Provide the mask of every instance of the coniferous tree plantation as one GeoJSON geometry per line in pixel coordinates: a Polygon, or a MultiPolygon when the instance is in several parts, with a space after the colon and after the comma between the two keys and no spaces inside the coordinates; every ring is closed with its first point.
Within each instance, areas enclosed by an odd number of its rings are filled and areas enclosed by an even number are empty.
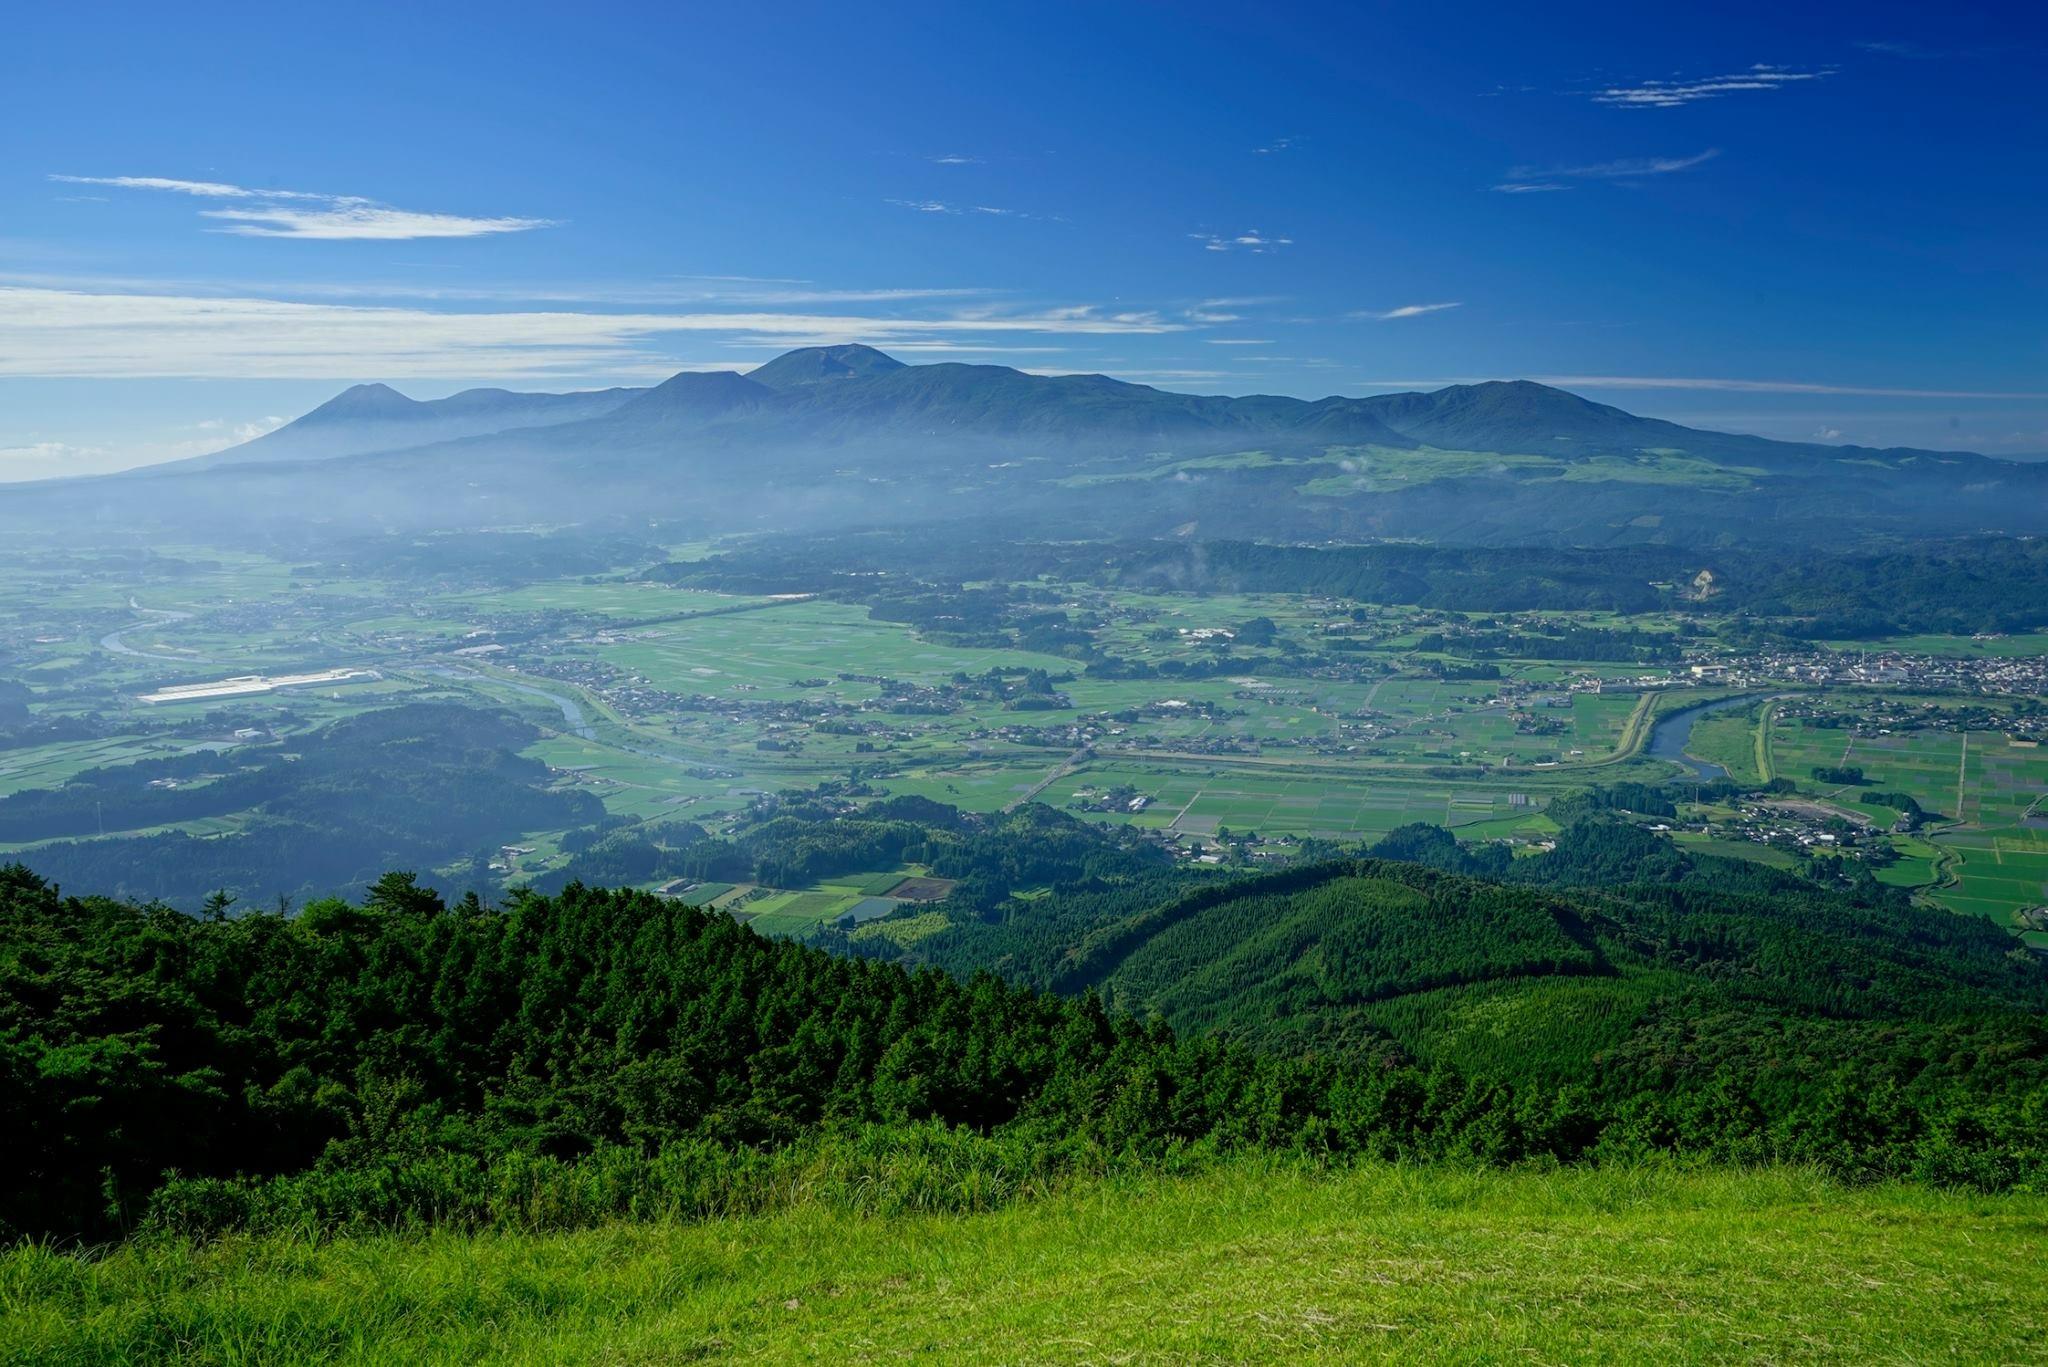
{"type": "Polygon", "coordinates": [[[1246,1151],[1318,1159],[1629,1163],[1650,1160],[1810,1163],[1848,1179],[1909,1178],[1995,1191],[2042,1180],[2048,1069],[2048,972],[1990,927],[1897,905],[1782,890],[1726,893],[1695,882],[1613,888],[1505,885],[1404,863],[1323,864],[1181,890],[1145,876],[1064,894],[1028,927],[976,920],[932,951],[941,968],[910,969],[762,937],[726,916],[644,894],[586,889],[448,904],[407,875],[386,875],[360,904],[322,899],[296,913],[199,916],[62,893],[16,865],[5,875],[4,1031],[9,1149],[33,1179],[10,1188],[5,1218],[16,1235],[101,1238],[137,1230],[206,1236],[230,1230],[570,1226],[653,1211],[689,1216],[770,1206],[792,1166],[862,1167],[906,1145],[978,1175],[944,1201],[979,1203],[1053,1176],[1203,1162],[1246,1151]]]}

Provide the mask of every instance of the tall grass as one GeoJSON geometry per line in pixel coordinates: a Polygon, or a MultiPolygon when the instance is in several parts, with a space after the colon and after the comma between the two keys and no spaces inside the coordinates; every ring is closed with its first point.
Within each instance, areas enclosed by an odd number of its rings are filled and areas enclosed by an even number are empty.
{"type": "Polygon", "coordinates": [[[1657,1360],[2041,1360],[2048,1352],[2048,1282],[2038,1270],[2048,1197],[1970,1195],[1891,1186],[1845,1187],[1808,1170],[1570,1169],[1548,1173],[1373,1165],[1324,1172],[1284,1159],[1243,1156],[1192,1175],[1067,1176],[1039,1199],[962,1213],[860,1197],[858,1186],[763,1213],[681,1222],[659,1218],[556,1233],[501,1230],[312,1238],[281,1232],[199,1242],[159,1236],[88,1254],[27,1245],[0,1257],[0,1359],[24,1362],[667,1362],[708,1358],[847,1361],[920,1355],[967,1361],[1657,1360]]]}

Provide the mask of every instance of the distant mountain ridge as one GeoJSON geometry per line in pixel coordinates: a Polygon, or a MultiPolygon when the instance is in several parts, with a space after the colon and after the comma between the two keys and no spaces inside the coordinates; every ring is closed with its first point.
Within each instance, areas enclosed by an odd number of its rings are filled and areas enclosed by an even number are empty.
{"type": "Polygon", "coordinates": [[[385,383],[357,384],[296,420],[258,438],[224,450],[149,469],[191,471],[245,463],[319,460],[396,450],[450,440],[585,420],[606,415],[645,391],[625,388],[555,394],[479,388],[431,401],[413,400],[385,383]]]}
{"type": "Polygon", "coordinates": [[[1707,431],[1635,415],[1532,380],[1491,381],[1430,391],[1307,400],[1274,395],[1226,396],[1182,394],[1093,374],[1041,376],[1002,366],[953,363],[908,365],[869,345],[796,348],[751,371],[685,371],[652,388],[556,394],[479,389],[421,403],[383,384],[356,385],[282,429],[238,447],[176,464],[181,471],[254,461],[315,459],[393,451],[548,427],[556,440],[643,443],[740,424],[773,441],[970,437],[999,441],[1052,439],[1081,444],[1192,441],[1204,444],[1271,441],[1495,452],[1578,458],[1662,450],[1769,465],[1857,459],[1989,460],[1965,453],[1826,446],[1707,431]]]}
{"type": "Polygon", "coordinates": [[[651,388],[540,395],[481,389],[420,403],[385,385],[358,385],[269,436],[201,459],[91,480],[53,481],[12,495],[20,516],[148,523],[273,521],[416,530],[684,517],[712,532],[896,526],[992,517],[1043,538],[1084,540],[1146,536],[1309,543],[1401,539],[1461,544],[1579,546],[1826,541],[1843,545],[1929,536],[2048,533],[2048,467],[1955,452],[1825,446],[1706,431],[1637,415],[1532,381],[1499,381],[1365,397],[1183,394],[1096,374],[1038,375],[999,365],[907,364],[865,345],[797,348],[750,371],[684,371],[651,388]]]}

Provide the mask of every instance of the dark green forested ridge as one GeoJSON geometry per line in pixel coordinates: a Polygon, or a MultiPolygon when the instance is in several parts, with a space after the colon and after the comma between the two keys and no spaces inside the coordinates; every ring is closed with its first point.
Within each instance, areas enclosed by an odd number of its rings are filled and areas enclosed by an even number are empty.
{"type": "MultiPolygon", "coordinates": [[[[878,614],[911,621],[936,586],[952,594],[948,612],[985,622],[1000,596],[961,597],[960,584],[978,581],[1008,584],[1040,577],[1199,593],[1293,593],[1471,612],[1551,610],[1642,612],[1675,607],[1710,618],[1775,621],[1792,637],[1825,640],[1922,632],[2022,631],[2048,625],[2048,543],[2032,538],[1976,537],[1921,541],[1909,546],[1836,551],[1734,544],[1583,547],[1477,546],[1407,542],[1322,546],[1231,540],[1024,540],[1016,522],[1006,520],[952,538],[897,531],[843,532],[769,538],[701,560],[655,565],[648,578],[740,592],[818,592],[874,604],[878,614]],[[1691,588],[1701,570],[1712,572],[1714,592],[1702,599],[1691,588]]],[[[1576,658],[1638,658],[1573,643],[1558,652],[1576,658]]],[[[1541,654],[1540,645],[1522,640],[1516,654],[1541,654]]]]}
{"type": "MultiPolygon", "coordinates": [[[[1489,1159],[1794,1158],[1844,1171],[2007,1187],[2048,1173],[2048,973],[1989,926],[1820,890],[1724,892],[1681,881],[1653,888],[1575,890],[1483,881],[1416,865],[1365,859],[1191,889],[1163,871],[1094,879],[1038,899],[1058,935],[1034,941],[1014,903],[1001,903],[1019,952],[982,961],[1020,980],[907,969],[762,938],[729,918],[645,894],[570,887],[491,909],[471,897],[450,906],[403,874],[382,878],[362,905],[319,900],[298,913],[211,918],[60,893],[18,866],[0,872],[0,1139],[16,1168],[0,1216],[15,1231],[98,1234],[142,1225],[193,1231],[279,1222],[316,1225],[577,1218],[718,1205],[706,1192],[772,1187],[779,1164],[882,1152],[939,1152],[968,1168],[961,1191],[1073,1166],[1140,1163],[1248,1146],[1327,1154],[1489,1159]],[[1030,988],[1054,979],[1100,990],[1064,998],[1030,988]]],[[[939,958],[968,965],[959,934],[939,958]]]]}
{"type": "Polygon", "coordinates": [[[366,883],[391,867],[431,868],[467,863],[467,875],[449,880],[457,889],[493,886],[485,861],[507,833],[579,825],[600,820],[603,806],[589,793],[553,790],[547,765],[516,752],[538,738],[536,728],[502,711],[423,702],[369,711],[284,740],[90,769],[55,787],[20,791],[0,799],[0,842],[67,836],[22,855],[48,879],[142,900],[162,898],[194,911],[207,891],[224,888],[248,904],[300,899],[366,883]],[[95,833],[133,831],[237,812],[253,813],[231,834],[202,838],[179,830],[98,838],[95,833]]]}

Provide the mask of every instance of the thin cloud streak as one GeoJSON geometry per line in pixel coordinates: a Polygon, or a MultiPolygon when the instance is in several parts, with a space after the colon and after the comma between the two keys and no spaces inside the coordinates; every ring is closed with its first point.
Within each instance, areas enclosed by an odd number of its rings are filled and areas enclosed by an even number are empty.
{"type": "MultiPolygon", "coordinates": [[[[1677,377],[1537,374],[1514,377],[1564,389],[1708,391],[1890,398],[2023,401],[2048,399],[2048,392],[1983,391],[1901,387],[1842,385],[1800,381],[1739,379],[1714,377],[1677,377]]],[[[1496,382],[1503,376],[1479,376],[1358,380],[1355,386],[1373,390],[1427,389],[1496,382]]]]}
{"type": "Polygon", "coordinates": [[[961,311],[926,318],[760,311],[633,313],[558,311],[463,312],[236,297],[70,291],[0,286],[0,377],[358,378],[504,378],[561,375],[649,375],[679,368],[657,348],[665,336],[709,336],[737,346],[940,341],[1006,340],[1021,335],[1046,337],[1151,335],[1188,331],[1190,326],[1149,313],[1076,306],[1027,312],[961,311]]]}
{"type": "Polygon", "coordinates": [[[101,293],[110,292],[271,295],[317,299],[635,306],[679,304],[744,304],[762,306],[863,303],[903,303],[997,297],[1009,291],[979,286],[929,287],[826,288],[795,280],[750,281],[742,277],[706,276],[677,277],[677,282],[600,282],[554,286],[498,285],[452,286],[370,281],[351,283],[244,279],[214,280],[0,271],[0,285],[23,285],[101,293]]]}
{"type": "Polygon", "coordinates": [[[915,199],[887,198],[884,203],[926,214],[944,216],[971,216],[975,215],[1051,221],[1063,221],[1056,215],[1041,215],[1004,207],[974,204],[961,204],[933,199],[915,199]]]}
{"type": "Polygon", "coordinates": [[[1460,301],[1405,305],[1382,311],[1358,311],[1350,316],[1377,321],[1391,321],[1412,318],[1463,307],[1460,301]]]}
{"type": "Polygon", "coordinates": [[[1671,108],[1737,93],[1773,91],[1798,83],[1820,80],[1834,74],[1834,67],[1806,69],[1759,63],[1743,71],[1726,75],[1686,80],[1648,80],[1629,85],[1608,86],[1595,91],[1591,97],[1596,103],[1628,108],[1671,108]]]}
{"type": "Polygon", "coordinates": [[[1229,236],[1207,233],[1190,233],[1189,238],[1203,243],[1206,250],[1213,252],[1245,251],[1254,254],[1270,254],[1293,244],[1293,238],[1267,234],[1253,227],[1239,234],[1229,236]]]}
{"type": "Polygon", "coordinates": [[[330,241],[347,240],[401,241],[474,237],[526,231],[553,226],[554,220],[526,217],[480,217],[404,210],[361,197],[288,190],[266,190],[225,183],[154,177],[94,177],[54,174],[48,178],[55,182],[174,193],[197,198],[230,201],[244,207],[201,210],[201,216],[230,224],[209,231],[236,236],[330,241]]]}
{"type": "Polygon", "coordinates": [[[1574,180],[1598,180],[1626,182],[1690,170],[1720,156],[1719,148],[1710,148],[1691,156],[1627,158],[1576,166],[1554,167],[1519,166],[1511,169],[1504,181],[1492,187],[1496,192],[1518,194],[1571,190],[1573,186],[1564,182],[1574,180]]]}
{"type": "Polygon", "coordinates": [[[116,176],[104,177],[52,174],[47,178],[55,182],[116,188],[164,191],[212,199],[326,200],[334,197],[309,192],[258,189],[217,182],[209,182],[157,177],[116,176]]]}
{"type": "Polygon", "coordinates": [[[1626,389],[1710,390],[1714,391],[1937,399],[2020,400],[2048,399],[2048,392],[2005,392],[1841,385],[1795,381],[1681,377],[1578,376],[1532,376],[1537,382],[1563,387],[1626,389]]]}

